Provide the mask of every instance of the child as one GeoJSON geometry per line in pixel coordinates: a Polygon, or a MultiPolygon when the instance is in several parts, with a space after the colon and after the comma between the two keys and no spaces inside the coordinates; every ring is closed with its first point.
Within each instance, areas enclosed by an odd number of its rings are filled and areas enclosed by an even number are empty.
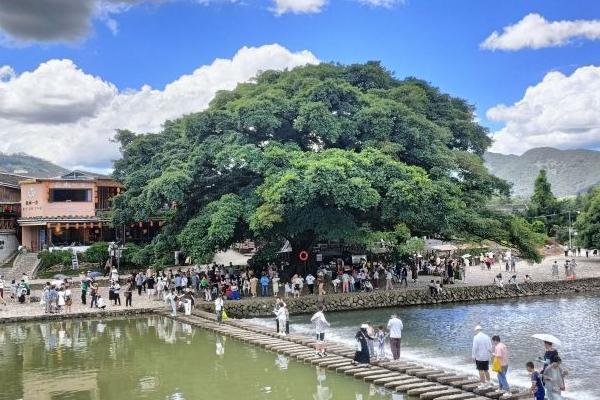
{"type": "Polygon", "coordinates": [[[293,287],[290,281],[285,284],[284,293],[285,297],[287,298],[291,296],[294,290],[293,291],[293,287]]]}
{"type": "Polygon", "coordinates": [[[386,333],[385,333],[383,325],[379,325],[378,330],[376,334],[376,338],[378,346],[377,359],[385,359],[385,343],[386,333]]]}
{"type": "Polygon", "coordinates": [[[431,280],[429,286],[430,295],[432,296],[436,296],[437,294],[437,287],[434,281],[435,280],[431,280]]]}
{"type": "Polygon", "coordinates": [[[105,309],[106,307],[106,305],[104,299],[98,293],[97,298],[97,307],[101,309],[105,309]]]}
{"type": "Polygon", "coordinates": [[[544,400],[545,395],[545,391],[542,380],[541,374],[535,370],[533,362],[529,361],[526,365],[527,370],[531,375],[531,392],[534,397],[534,400],[544,400]]]}
{"type": "Polygon", "coordinates": [[[340,277],[336,277],[332,282],[334,290],[334,293],[338,293],[338,286],[339,286],[341,282],[339,278],[340,277]]]}

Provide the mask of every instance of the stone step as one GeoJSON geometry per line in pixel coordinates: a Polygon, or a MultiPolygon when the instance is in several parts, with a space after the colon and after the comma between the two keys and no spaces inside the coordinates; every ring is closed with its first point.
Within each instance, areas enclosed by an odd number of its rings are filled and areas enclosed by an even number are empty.
{"type": "Polygon", "coordinates": [[[468,393],[464,392],[459,394],[443,396],[436,399],[437,400],[469,400],[473,399],[477,396],[476,395],[472,393],[468,393]]]}
{"type": "Polygon", "coordinates": [[[412,383],[401,385],[395,387],[395,391],[417,396],[427,391],[431,391],[433,387],[439,388],[440,389],[444,387],[434,382],[426,381],[422,381],[420,382],[412,383]]]}
{"type": "Polygon", "coordinates": [[[364,377],[365,382],[374,382],[378,379],[385,378],[396,378],[402,375],[400,373],[387,371],[388,372],[378,374],[376,375],[372,375],[364,377]]]}
{"type": "Polygon", "coordinates": [[[430,400],[437,399],[437,398],[449,395],[458,394],[462,393],[462,391],[458,389],[453,388],[443,389],[445,390],[434,391],[422,394],[418,397],[422,400],[430,400]]]}
{"type": "Polygon", "coordinates": [[[412,379],[400,379],[384,384],[385,389],[386,388],[392,388],[394,389],[399,386],[407,384],[411,384],[416,383],[425,382],[423,379],[412,377],[412,379]]]}

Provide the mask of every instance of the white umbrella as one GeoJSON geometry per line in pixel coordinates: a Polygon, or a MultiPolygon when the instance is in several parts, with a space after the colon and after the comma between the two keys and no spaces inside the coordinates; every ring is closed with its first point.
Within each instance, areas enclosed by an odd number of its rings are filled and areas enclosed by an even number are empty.
{"type": "Polygon", "coordinates": [[[64,281],[62,280],[57,280],[59,279],[51,281],[51,285],[58,287],[64,284],[64,281]]]}
{"type": "Polygon", "coordinates": [[[561,343],[560,339],[559,339],[554,336],[550,334],[535,334],[531,336],[537,339],[557,345],[560,345],[561,343]]]}
{"type": "Polygon", "coordinates": [[[463,257],[461,258],[468,258],[472,256],[469,254],[465,254],[461,256],[463,257]]]}

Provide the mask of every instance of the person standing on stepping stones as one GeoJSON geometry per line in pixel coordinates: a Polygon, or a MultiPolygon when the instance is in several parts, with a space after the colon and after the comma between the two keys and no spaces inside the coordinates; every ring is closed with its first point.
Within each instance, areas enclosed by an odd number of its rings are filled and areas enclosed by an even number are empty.
{"type": "Polygon", "coordinates": [[[323,312],[324,308],[324,305],[318,305],[318,311],[311,317],[311,321],[315,326],[316,334],[316,338],[317,342],[315,347],[316,353],[319,357],[323,357],[327,355],[325,347],[325,334],[326,330],[330,325],[326,319],[323,312]]]}
{"type": "Polygon", "coordinates": [[[392,314],[390,320],[388,321],[387,328],[389,332],[390,344],[392,355],[394,360],[399,360],[401,352],[401,340],[403,325],[402,321],[398,318],[396,314],[392,314]]]}

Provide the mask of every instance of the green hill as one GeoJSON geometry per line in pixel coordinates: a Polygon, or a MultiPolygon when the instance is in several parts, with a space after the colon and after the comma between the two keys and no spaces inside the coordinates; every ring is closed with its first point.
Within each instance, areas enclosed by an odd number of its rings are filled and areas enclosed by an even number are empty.
{"type": "Polygon", "coordinates": [[[519,197],[529,197],[533,191],[534,181],[540,169],[546,169],[554,194],[558,197],[572,196],[585,191],[592,187],[600,184],[600,151],[586,150],[562,150],[546,147],[530,149],[520,156],[499,154],[489,152],[484,155],[485,162],[488,169],[492,174],[504,179],[513,184],[513,195],[519,197]]]}
{"type": "Polygon", "coordinates": [[[52,177],[59,176],[69,171],[68,170],[48,161],[22,153],[10,154],[5,154],[0,152],[0,172],[11,173],[28,176],[39,177],[52,177]]]}

